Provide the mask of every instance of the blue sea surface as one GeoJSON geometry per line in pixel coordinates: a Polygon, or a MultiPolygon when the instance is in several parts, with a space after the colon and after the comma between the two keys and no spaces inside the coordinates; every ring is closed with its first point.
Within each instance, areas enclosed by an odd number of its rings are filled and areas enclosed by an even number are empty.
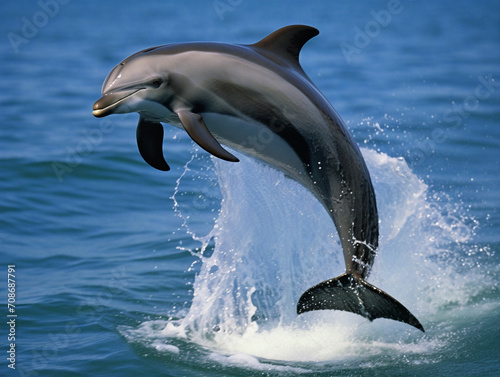
{"type": "Polygon", "coordinates": [[[0,3],[0,112],[0,270],[1,278],[0,375],[5,376],[397,376],[498,376],[500,369],[500,267],[500,4],[496,1],[275,1],[224,0],[204,1],[119,1],[19,0],[0,3]],[[359,316],[334,310],[295,315],[295,305],[301,293],[316,283],[342,273],[345,267],[337,233],[327,213],[308,191],[279,172],[239,153],[239,164],[214,159],[195,145],[185,132],[165,125],[164,154],[172,170],[164,173],[149,167],[138,154],[135,137],[137,113],[98,119],[91,114],[108,71],[126,57],[144,48],[176,42],[213,41],[249,44],[290,23],[315,26],[321,33],[304,46],[300,60],[306,73],[338,111],[361,148],[375,186],[380,217],[380,245],[369,281],[401,301],[424,324],[425,334],[402,323],[381,319],[371,322],[359,316]],[[14,265],[15,308],[9,313],[8,265],[14,265]],[[15,360],[8,360],[13,343],[15,360]],[[6,323],[15,317],[15,327],[6,323]]]}

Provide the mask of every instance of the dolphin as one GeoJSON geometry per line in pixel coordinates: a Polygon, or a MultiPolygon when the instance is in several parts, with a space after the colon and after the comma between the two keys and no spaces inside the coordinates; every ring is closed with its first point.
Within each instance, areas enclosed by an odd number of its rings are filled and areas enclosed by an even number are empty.
{"type": "Polygon", "coordinates": [[[293,25],[279,29],[258,42],[250,45],[202,42],[180,43],[149,48],[134,54],[122,61],[109,73],[102,87],[102,97],[93,105],[93,116],[100,117],[123,113],[138,112],[140,117],[136,133],[139,151],[146,162],[156,169],[166,171],[170,169],[162,154],[163,122],[185,130],[199,146],[218,158],[237,163],[238,158],[224,148],[222,144],[254,157],[280,170],[312,192],[328,212],[338,232],[345,259],[346,271],[342,275],[319,283],[303,293],[297,304],[297,313],[328,309],[347,311],[358,314],[372,321],[377,318],[387,318],[406,323],[424,332],[423,326],[403,305],[386,293],[366,281],[372,267],[378,246],[379,226],[376,199],[369,172],[359,149],[342,120],[304,71],[299,62],[299,54],[304,44],[319,33],[318,29],[302,25],[293,25]]]}

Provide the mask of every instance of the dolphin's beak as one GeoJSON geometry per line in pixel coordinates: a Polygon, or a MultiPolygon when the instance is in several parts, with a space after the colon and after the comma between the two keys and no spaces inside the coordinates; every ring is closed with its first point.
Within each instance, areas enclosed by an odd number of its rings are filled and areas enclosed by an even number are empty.
{"type": "Polygon", "coordinates": [[[120,104],[124,102],[127,98],[131,96],[137,92],[142,89],[134,89],[132,90],[125,90],[104,94],[103,97],[96,101],[93,106],[93,115],[96,117],[104,117],[111,114],[115,113],[120,104]]]}

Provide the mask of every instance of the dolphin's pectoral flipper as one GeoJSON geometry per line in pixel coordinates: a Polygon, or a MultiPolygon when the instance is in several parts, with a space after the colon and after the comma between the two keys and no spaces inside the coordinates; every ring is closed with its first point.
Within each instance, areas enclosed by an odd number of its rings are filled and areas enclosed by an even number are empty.
{"type": "Polygon", "coordinates": [[[184,128],[191,138],[202,148],[213,155],[222,159],[233,162],[237,162],[240,160],[224,149],[210,132],[207,127],[201,116],[188,110],[180,110],[176,112],[184,128]]]}
{"type": "Polygon", "coordinates": [[[356,278],[350,274],[344,274],[340,276],[323,282],[309,289],[301,296],[297,305],[297,313],[299,314],[310,311],[327,309],[347,311],[358,314],[372,321],[377,318],[386,318],[391,319],[409,324],[424,332],[424,328],[416,318],[400,303],[386,293],[363,280],[356,278]]]}
{"type": "Polygon", "coordinates": [[[144,160],[153,167],[159,170],[166,171],[171,169],[164,159],[162,149],[163,137],[164,133],[163,126],[158,122],[147,121],[141,117],[137,127],[136,135],[139,151],[144,160]]]}

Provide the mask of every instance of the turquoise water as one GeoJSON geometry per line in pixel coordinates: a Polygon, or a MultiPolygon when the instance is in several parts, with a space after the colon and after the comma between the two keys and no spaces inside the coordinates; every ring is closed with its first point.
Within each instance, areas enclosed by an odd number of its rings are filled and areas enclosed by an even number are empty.
{"type": "Polygon", "coordinates": [[[87,2],[42,0],[1,3],[0,160],[0,253],[4,279],[0,346],[5,358],[0,365],[1,376],[241,376],[256,375],[357,376],[498,375],[499,327],[500,135],[500,6],[495,2],[421,1],[336,3],[313,1],[264,2],[236,1],[135,2],[129,1],[87,2]],[[402,301],[426,327],[425,335],[401,323],[380,319],[372,323],[346,312],[318,312],[295,316],[295,302],[307,287],[343,272],[343,260],[336,232],[324,210],[307,191],[278,172],[242,155],[238,165],[212,159],[181,131],[167,127],[163,151],[172,169],[168,174],[154,170],[140,158],[135,141],[136,113],[97,120],[90,112],[106,75],[115,64],[138,50],[167,43],[197,40],[252,43],[283,25],[304,23],[320,29],[320,35],[306,44],[300,60],[306,72],[340,113],[362,150],[373,179],[380,211],[380,249],[369,281],[402,301]],[[16,295],[15,371],[8,368],[7,265],[15,265],[16,295]]]}

